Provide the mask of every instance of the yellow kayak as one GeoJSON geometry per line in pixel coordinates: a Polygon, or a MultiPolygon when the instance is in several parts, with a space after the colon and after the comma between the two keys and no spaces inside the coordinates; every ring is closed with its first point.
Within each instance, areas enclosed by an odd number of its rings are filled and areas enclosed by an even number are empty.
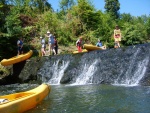
{"type": "Polygon", "coordinates": [[[86,49],[83,49],[82,52],[80,52],[77,50],[72,53],[74,54],[81,53],[88,52],[86,49]]]}
{"type": "Polygon", "coordinates": [[[6,66],[14,64],[25,60],[31,57],[33,53],[33,52],[31,49],[30,51],[24,54],[19,55],[11,58],[9,59],[4,59],[1,61],[1,65],[6,66]]]}
{"type": "Polygon", "coordinates": [[[98,50],[105,50],[107,48],[105,46],[101,47],[98,47],[94,45],[90,44],[85,44],[83,45],[84,49],[85,49],[89,51],[98,50]]]}
{"type": "Polygon", "coordinates": [[[47,84],[41,84],[41,85],[34,89],[24,92],[16,93],[8,95],[0,96],[0,100],[2,100],[4,101],[0,103],[0,113],[21,113],[33,108],[38,104],[49,94],[50,90],[50,86],[47,84]]]}

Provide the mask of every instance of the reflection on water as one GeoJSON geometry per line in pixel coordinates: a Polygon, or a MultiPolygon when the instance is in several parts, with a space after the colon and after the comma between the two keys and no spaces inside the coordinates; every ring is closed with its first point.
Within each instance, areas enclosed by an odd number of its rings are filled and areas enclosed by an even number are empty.
{"type": "Polygon", "coordinates": [[[19,92],[29,90],[27,89],[31,89],[34,88],[38,86],[37,84],[12,84],[10,85],[0,86],[0,95],[5,95],[19,92]]]}
{"type": "MultiPolygon", "coordinates": [[[[36,107],[26,112],[27,113],[149,113],[150,109],[149,104],[150,106],[150,87],[139,86],[133,87],[112,86],[110,85],[95,85],[69,86],[59,85],[57,86],[51,86],[52,90],[48,97],[40,104],[36,107]]],[[[20,88],[26,87],[26,89],[30,85],[24,85],[20,88]]],[[[15,87],[11,90],[15,90],[19,87],[15,88],[15,87]]],[[[36,85],[31,86],[35,88],[36,85]]],[[[7,86],[5,89],[9,89],[10,90],[7,86]]],[[[4,88],[0,90],[2,91],[4,88]]]]}

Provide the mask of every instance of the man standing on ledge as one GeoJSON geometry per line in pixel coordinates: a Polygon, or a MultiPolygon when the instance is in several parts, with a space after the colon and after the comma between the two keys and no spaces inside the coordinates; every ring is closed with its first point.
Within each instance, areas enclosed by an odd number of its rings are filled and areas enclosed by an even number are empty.
{"type": "Polygon", "coordinates": [[[23,41],[21,36],[20,38],[17,42],[18,50],[18,55],[23,54],[23,41]]]}
{"type": "Polygon", "coordinates": [[[54,45],[55,41],[53,35],[49,32],[51,31],[47,31],[47,33],[46,37],[48,37],[49,45],[49,53],[50,51],[49,55],[53,54],[51,53],[53,52],[55,56],[56,54],[56,53],[54,49],[54,45]]]}

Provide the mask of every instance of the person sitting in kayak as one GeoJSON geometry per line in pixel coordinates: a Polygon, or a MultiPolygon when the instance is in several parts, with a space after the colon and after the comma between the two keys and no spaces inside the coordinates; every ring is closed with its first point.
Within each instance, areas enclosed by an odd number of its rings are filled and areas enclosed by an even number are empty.
{"type": "Polygon", "coordinates": [[[96,45],[98,47],[102,47],[102,43],[98,38],[98,41],[96,45]]]}
{"type": "Polygon", "coordinates": [[[100,39],[98,39],[98,41],[96,45],[98,47],[103,48],[101,49],[106,49],[106,46],[103,46],[103,45],[100,39]]]}
{"type": "Polygon", "coordinates": [[[82,36],[80,36],[78,40],[76,42],[76,46],[79,52],[82,52],[82,36]]]}
{"type": "Polygon", "coordinates": [[[17,41],[18,51],[18,55],[23,54],[23,42],[22,37],[17,41]]]}

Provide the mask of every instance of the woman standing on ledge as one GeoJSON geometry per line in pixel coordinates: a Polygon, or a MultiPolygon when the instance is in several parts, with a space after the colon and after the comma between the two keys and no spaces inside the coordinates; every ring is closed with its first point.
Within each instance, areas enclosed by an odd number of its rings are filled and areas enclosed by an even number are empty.
{"type": "Polygon", "coordinates": [[[121,36],[121,32],[118,25],[116,25],[116,27],[114,31],[114,36],[115,44],[115,48],[121,47],[120,46],[121,36]]]}

